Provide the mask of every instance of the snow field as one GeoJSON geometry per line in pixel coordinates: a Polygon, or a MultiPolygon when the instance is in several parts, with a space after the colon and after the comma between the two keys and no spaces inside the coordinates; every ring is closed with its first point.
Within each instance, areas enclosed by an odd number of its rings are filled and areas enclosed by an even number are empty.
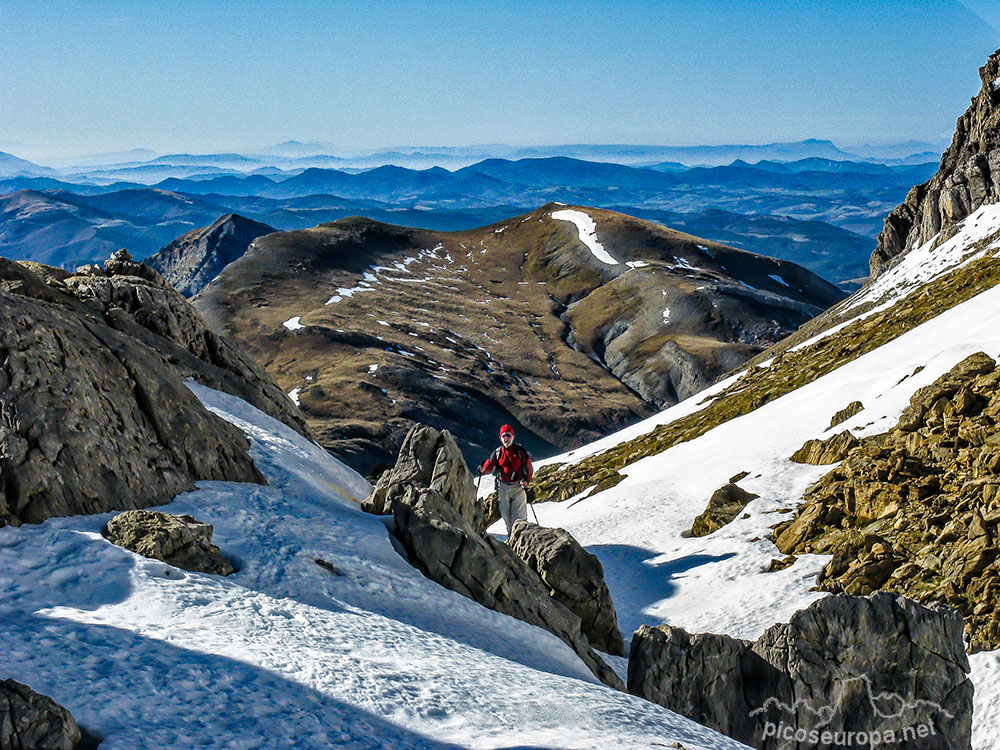
{"type": "Polygon", "coordinates": [[[255,462],[268,479],[268,486],[206,481],[162,509],[172,513],[189,513],[216,526],[215,540],[240,569],[228,578],[182,571],[113,546],[99,535],[110,514],[64,518],[0,531],[0,634],[6,646],[6,672],[67,706],[83,726],[103,737],[102,750],[162,750],[166,748],[432,748],[461,747],[644,748],[679,741],[689,748],[736,748],[742,746],[659,707],[599,685],[573,652],[550,633],[486,609],[425,579],[394,550],[382,519],[360,512],[357,504],[371,489],[365,480],[303,437],[236,398],[189,382],[189,387],[211,410],[237,425],[250,439],[255,462]]]}
{"type": "Polygon", "coordinates": [[[883,273],[848,300],[846,309],[851,309],[869,301],[880,302],[900,299],[915,289],[956,268],[980,257],[996,247],[996,243],[976,252],[971,246],[978,241],[1000,230],[1000,204],[985,204],[975,211],[958,224],[956,234],[935,248],[939,235],[904,255],[898,264],[883,273]]]}
{"type": "MultiPolygon", "coordinates": [[[[771,526],[797,505],[808,486],[832,468],[795,464],[787,458],[808,439],[827,437],[847,427],[860,437],[891,429],[915,389],[929,384],[965,357],[979,350],[1000,358],[1000,331],[994,312],[1000,305],[1000,287],[992,288],[827,375],[699,437],[623,468],[626,480],[590,499],[535,505],[541,524],[565,528],[601,559],[626,640],[639,624],[669,623],[693,632],[717,632],[751,640],[825,593],[809,591],[828,557],[805,555],[784,571],[763,573],[770,559],[783,556],[766,538],[771,526]],[[742,470],[751,474],[738,485],[761,496],[746,507],[749,518],[739,518],[705,538],[682,537],[713,492],[742,470]],[[833,430],[828,429],[832,414],[857,399],[867,408],[833,430]]],[[[975,690],[974,747],[978,750],[1000,749],[1000,651],[971,656],[975,690]]],[[[698,410],[706,396],[727,386],[738,374],[640,424],[578,450],[548,460],[544,463],[575,461],[698,410]]]]}

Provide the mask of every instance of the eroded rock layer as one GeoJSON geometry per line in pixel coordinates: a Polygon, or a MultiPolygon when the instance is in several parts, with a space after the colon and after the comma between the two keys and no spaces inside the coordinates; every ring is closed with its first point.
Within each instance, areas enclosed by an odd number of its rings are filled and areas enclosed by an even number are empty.
{"type": "Polygon", "coordinates": [[[893,591],[923,601],[946,601],[964,614],[973,649],[1000,647],[1000,616],[995,605],[1000,595],[1000,367],[982,352],[968,357],[932,384],[916,390],[893,430],[861,440],[835,468],[810,489],[793,518],[775,527],[774,539],[781,552],[833,554],[833,558],[823,571],[818,584],[826,590],[861,595],[877,590],[893,591]]]}

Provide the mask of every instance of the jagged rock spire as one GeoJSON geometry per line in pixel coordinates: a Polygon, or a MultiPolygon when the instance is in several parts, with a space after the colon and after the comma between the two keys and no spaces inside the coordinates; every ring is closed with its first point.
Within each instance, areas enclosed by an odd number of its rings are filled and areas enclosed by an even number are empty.
{"type": "Polygon", "coordinates": [[[937,173],[927,182],[911,189],[903,202],[886,219],[870,261],[871,275],[876,276],[896,258],[925,243],[939,233],[953,226],[984,204],[1000,201],[1000,50],[996,50],[979,70],[983,85],[966,112],[958,119],[952,143],[944,153],[937,173]]]}

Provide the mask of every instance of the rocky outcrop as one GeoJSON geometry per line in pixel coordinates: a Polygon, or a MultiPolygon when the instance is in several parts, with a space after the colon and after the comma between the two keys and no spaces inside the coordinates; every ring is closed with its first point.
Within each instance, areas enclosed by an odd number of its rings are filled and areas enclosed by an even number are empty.
{"type": "Polygon", "coordinates": [[[179,237],[145,260],[148,265],[160,273],[182,294],[191,297],[212,280],[227,265],[244,255],[254,240],[262,236],[279,230],[236,214],[226,214],[208,226],[193,230],[179,237]]]}
{"type": "Polygon", "coordinates": [[[589,553],[565,529],[544,527],[519,520],[513,525],[508,544],[515,554],[537,573],[549,590],[550,595],[580,618],[583,633],[594,648],[619,656],[625,656],[624,642],[618,626],[616,611],[605,580],[603,568],[597,557],[589,553]]]}
{"type": "Polygon", "coordinates": [[[846,430],[825,440],[813,439],[808,440],[791,456],[790,460],[799,463],[815,465],[823,465],[836,463],[844,459],[851,449],[859,444],[859,440],[850,432],[846,430]]]}
{"type": "Polygon", "coordinates": [[[946,232],[982,205],[1000,200],[1000,49],[991,55],[979,72],[983,86],[966,112],[958,119],[952,143],[942,156],[939,170],[931,180],[910,190],[905,199],[886,219],[870,262],[872,276],[877,275],[900,256],[932,239],[938,232],[946,232]]]}
{"type": "Polygon", "coordinates": [[[893,430],[861,440],[838,465],[808,491],[793,518],[774,527],[774,542],[783,553],[833,554],[818,583],[824,590],[862,594],[880,589],[900,593],[922,601],[945,600],[965,616],[973,650],[1000,647],[1000,615],[994,606],[1000,591],[1000,368],[982,352],[969,356],[930,385],[917,389],[893,430]]]}
{"type": "Polygon", "coordinates": [[[481,536],[438,491],[428,488],[418,489],[411,486],[393,499],[393,516],[396,535],[408,554],[410,561],[429,578],[487,607],[550,631],[573,649],[599,680],[612,687],[624,689],[622,682],[593,649],[582,632],[580,618],[551,597],[547,586],[507,545],[490,536],[481,536]]]}
{"type": "Polygon", "coordinates": [[[760,496],[742,489],[734,482],[730,482],[714,492],[710,499],[705,511],[694,520],[690,532],[691,536],[698,537],[707,535],[729,523],[753,500],[760,496]]]}
{"type": "Polygon", "coordinates": [[[127,331],[141,328],[125,310],[109,311],[107,316],[69,292],[69,284],[79,277],[67,276],[59,289],[57,274],[45,280],[19,265],[0,259],[0,525],[42,521],[50,517],[144,507],[168,502],[175,494],[193,488],[195,480],[264,481],[250,459],[247,440],[236,428],[207,411],[184,384],[182,376],[161,353],[127,331]]]}
{"type": "Polygon", "coordinates": [[[235,572],[232,563],[222,555],[219,547],[212,543],[213,525],[198,521],[189,515],[175,515],[145,510],[131,510],[117,515],[110,520],[103,531],[104,536],[113,543],[145,557],[162,561],[184,570],[216,574],[226,576],[235,572]]]}
{"type": "Polygon", "coordinates": [[[624,690],[624,684],[593,649],[582,632],[580,618],[549,595],[549,588],[535,572],[505,544],[488,535],[481,535],[481,511],[468,508],[467,501],[476,502],[469,471],[449,434],[416,424],[407,436],[396,467],[384,475],[370,497],[361,505],[364,509],[381,515],[392,514],[394,533],[411,563],[430,579],[487,607],[550,631],[573,649],[601,682],[624,690]]]}
{"type": "Polygon", "coordinates": [[[841,595],[824,598],[794,615],[788,623],[772,626],[755,643],[713,634],[692,635],[672,626],[641,627],[633,637],[629,663],[628,690],[761,750],[793,750],[847,745],[845,733],[866,733],[864,745],[885,743],[907,750],[963,750],[971,747],[972,685],[962,641],[962,619],[954,609],[943,605],[924,606],[903,597],[880,593],[868,598],[841,595]]]}
{"type": "Polygon", "coordinates": [[[379,515],[391,514],[397,500],[411,487],[431,489],[439,493],[474,530],[484,531],[483,511],[476,497],[476,489],[472,473],[465,462],[454,438],[448,430],[440,431],[419,423],[409,431],[404,440],[395,467],[381,475],[372,493],[362,504],[362,510],[379,515]]]}
{"type": "Polygon", "coordinates": [[[832,416],[829,428],[830,429],[844,422],[864,410],[864,406],[862,402],[856,400],[847,405],[844,409],[838,411],[832,416]]]}
{"type": "Polygon", "coordinates": [[[0,681],[0,750],[73,750],[80,747],[83,734],[69,711],[52,700],[11,679],[0,681]]]}
{"type": "Polygon", "coordinates": [[[171,367],[184,377],[191,377],[208,386],[234,394],[307,437],[313,437],[300,412],[268,373],[248,355],[211,330],[192,305],[152,268],[132,260],[126,250],[115,252],[102,269],[93,265],[51,284],[58,290],[67,292],[101,314],[106,324],[138,340],[167,360],[171,367]]]}

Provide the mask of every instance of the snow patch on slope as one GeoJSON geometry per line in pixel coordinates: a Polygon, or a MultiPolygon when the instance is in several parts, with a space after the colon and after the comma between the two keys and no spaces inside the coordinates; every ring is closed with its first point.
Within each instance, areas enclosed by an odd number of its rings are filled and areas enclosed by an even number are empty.
{"type": "Polygon", "coordinates": [[[584,212],[570,209],[556,211],[551,213],[551,217],[558,220],[571,222],[577,227],[579,239],[599,261],[608,265],[620,265],[619,261],[609,254],[597,238],[596,231],[596,224],[592,218],[584,212]]]}
{"type": "Polygon", "coordinates": [[[978,251],[973,247],[974,243],[1000,230],[1000,204],[988,204],[980,207],[958,224],[956,234],[936,247],[940,234],[904,255],[897,265],[885,271],[848,301],[844,309],[849,310],[867,302],[881,302],[900,299],[921,286],[958,267],[985,255],[996,243],[978,251]]]}

